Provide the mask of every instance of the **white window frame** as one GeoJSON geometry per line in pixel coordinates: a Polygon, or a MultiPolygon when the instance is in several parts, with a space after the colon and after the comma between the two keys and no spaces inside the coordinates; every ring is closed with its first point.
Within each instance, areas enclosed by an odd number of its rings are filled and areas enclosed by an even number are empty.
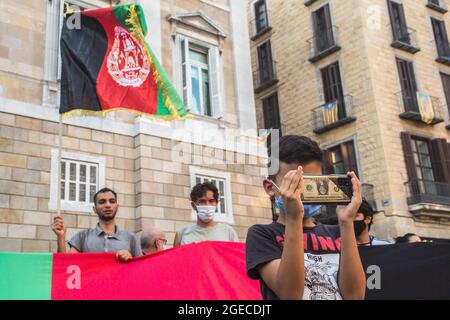
{"type": "MultiPolygon", "coordinates": [[[[208,82],[211,83],[209,67],[209,63],[207,64],[196,61],[191,61],[188,54],[188,63],[190,68],[191,68],[190,72],[191,76],[191,83],[190,87],[191,91],[191,98],[193,95],[192,88],[193,90],[192,81],[192,67],[196,67],[198,70],[199,92],[200,102],[199,100],[200,108],[200,115],[209,116],[205,113],[205,109],[203,93],[203,71],[207,71],[208,75],[208,82]]],[[[195,51],[206,55],[207,61],[209,58],[209,51],[207,48],[189,45],[188,52],[195,51]]],[[[211,93],[209,88],[210,102],[210,107],[212,107],[211,103],[211,93]]],[[[211,116],[212,114],[212,108],[211,109],[211,116]]]]}
{"type": "MultiPolygon", "coordinates": [[[[90,163],[96,164],[98,168],[97,173],[97,191],[105,186],[105,169],[106,159],[103,157],[96,157],[78,153],[66,152],[62,151],[61,155],[62,161],[66,161],[66,165],[71,162],[90,163]]],[[[57,190],[60,186],[58,182],[58,149],[51,149],[51,174],[50,197],[48,206],[50,211],[57,211],[57,190]]],[[[61,203],[61,210],[66,211],[85,212],[90,213],[94,204],[91,202],[84,202],[64,200],[62,198],[61,203]]],[[[76,186],[76,194],[78,197],[78,192],[79,180],[78,171],[77,169],[76,186]]],[[[65,194],[68,195],[68,184],[66,184],[65,194]]],[[[66,170],[66,176],[67,178],[70,172],[66,170]]],[[[86,193],[89,194],[88,188],[86,188],[86,193]]],[[[88,173],[88,169],[86,173],[88,173]]]]}
{"type": "MultiPolygon", "coordinates": [[[[234,219],[232,202],[231,181],[231,177],[230,173],[210,170],[205,169],[197,167],[190,166],[189,169],[190,173],[191,187],[194,187],[196,184],[196,177],[224,180],[224,189],[225,207],[226,213],[221,213],[217,212],[214,217],[214,221],[227,223],[230,224],[234,224],[234,219]]],[[[196,212],[192,209],[191,216],[191,220],[197,220],[197,216],[196,212]]]]}
{"type": "MultiPolygon", "coordinates": [[[[255,4],[261,0],[253,0],[251,3],[251,18],[253,22],[252,25],[252,36],[254,36],[258,35],[258,32],[256,30],[256,22],[257,14],[255,8],[255,4]]],[[[259,32],[261,33],[266,30],[271,28],[271,21],[269,15],[269,1],[265,0],[263,0],[265,3],[266,16],[267,20],[267,24],[266,28],[263,29],[259,32]]]]}
{"type": "MultiPolygon", "coordinates": [[[[181,34],[176,34],[174,39],[173,48],[173,61],[177,62],[173,64],[173,76],[175,85],[186,106],[188,111],[192,111],[191,65],[189,59],[189,52],[191,45],[206,49],[208,56],[208,65],[210,93],[211,117],[218,119],[223,118],[224,95],[223,72],[223,66],[222,59],[219,47],[181,34]],[[184,79],[183,74],[186,76],[186,85],[182,84],[184,79]]],[[[197,115],[210,117],[201,113],[197,115]]]]}

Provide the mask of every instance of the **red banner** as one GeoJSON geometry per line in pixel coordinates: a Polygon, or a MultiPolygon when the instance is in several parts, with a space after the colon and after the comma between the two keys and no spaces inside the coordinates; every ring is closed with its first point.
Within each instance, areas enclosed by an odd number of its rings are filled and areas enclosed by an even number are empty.
{"type": "Polygon", "coordinates": [[[258,281],[254,281],[246,276],[245,263],[245,245],[241,243],[217,242],[202,242],[178,247],[134,259],[127,263],[122,264],[117,261],[114,254],[101,253],[65,254],[55,254],[53,258],[52,291],[52,299],[63,300],[82,299],[97,300],[101,299],[108,300],[252,300],[261,299],[258,281]]]}

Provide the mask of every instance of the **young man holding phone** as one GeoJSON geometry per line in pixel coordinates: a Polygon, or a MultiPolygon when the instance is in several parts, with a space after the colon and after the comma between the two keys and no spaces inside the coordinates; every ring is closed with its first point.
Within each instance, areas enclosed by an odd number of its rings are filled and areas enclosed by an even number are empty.
{"type": "Polygon", "coordinates": [[[280,213],[278,220],[268,225],[254,225],[249,229],[246,242],[247,273],[249,277],[260,280],[261,292],[264,299],[365,299],[365,275],[360,258],[355,236],[353,221],[362,201],[361,184],[354,172],[349,172],[353,189],[353,195],[349,204],[344,207],[338,207],[337,214],[339,222],[338,226],[328,226],[314,223],[313,216],[320,212],[320,205],[304,205],[301,200],[301,193],[304,174],[322,175],[322,152],[317,143],[306,137],[290,135],[281,137],[278,143],[279,149],[279,172],[263,181],[263,185],[267,195],[275,197],[280,213]]]}

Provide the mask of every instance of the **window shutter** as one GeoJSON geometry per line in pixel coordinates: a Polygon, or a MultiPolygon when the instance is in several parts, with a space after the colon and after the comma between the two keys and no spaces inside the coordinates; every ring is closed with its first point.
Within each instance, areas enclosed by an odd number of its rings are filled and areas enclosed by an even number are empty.
{"type": "Polygon", "coordinates": [[[411,137],[409,133],[405,132],[401,132],[401,138],[402,146],[405,158],[406,165],[409,181],[417,179],[417,173],[416,175],[415,165],[412,148],[411,145],[411,137]]]}
{"type": "Polygon", "coordinates": [[[183,74],[182,65],[181,60],[182,62],[181,47],[181,42],[182,36],[178,35],[176,35],[174,40],[173,51],[173,59],[174,63],[172,64],[173,72],[173,77],[174,85],[180,96],[180,97],[183,96],[183,74]]]}
{"type": "Polygon", "coordinates": [[[409,43],[410,41],[407,29],[406,19],[403,8],[403,5],[392,1],[388,0],[388,7],[393,35],[395,40],[400,40],[403,42],[409,43]]]}
{"type": "Polygon", "coordinates": [[[396,20],[394,15],[395,7],[394,9],[394,4],[393,2],[388,0],[388,8],[391,24],[391,26],[393,34],[395,40],[399,39],[398,24],[397,26],[396,20]]]}
{"type": "Polygon", "coordinates": [[[278,97],[276,93],[269,97],[264,99],[263,100],[264,125],[266,129],[281,129],[280,113],[279,112],[278,97]]]}
{"type": "Polygon", "coordinates": [[[58,56],[57,61],[58,59],[57,72],[57,80],[60,81],[61,79],[62,69],[62,65],[61,50],[59,40],[60,42],[63,25],[64,21],[65,1],[59,1],[59,23],[58,42],[58,56]]]}
{"type": "Polygon", "coordinates": [[[314,49],[315,54],[319,53],[320,51],[319,33],[318,24],[318,19],[317,12],[319,11],[314,11],[316,12],[312,12],[312,20],[314,37],[315,37],[314,43],[315,47],[314,49]]]}
{"type": "Polygon", "coordinates": [[[431,150],[430,154],[432,163],[433,171],[434,172],[436,181],[441,182],[446,182],[450,183],[450,156],[449,151],[447,147],[447,143],[445,139],[433,139],[430,143],[431,150]]]}
{"type": "Polygon", "coordinates": [[[441,78],[443,83],[443,87],[446,99],[447,106],[449,114],[450,114],[450,75],[442,73],[441,74],[441,78]]]}
{"type": "Polygon", "coordinates": [[[414,67],[412,62],[403,60],[397,58],[397,63],[401,86],[402,92],[402,96],[404,101],[405,111],[413,111],[418,112],[418,107],[416,94],[417,90],[417,86],[415,80],[414,67]]]}
{"type": "Polygon", "coordinates": [[[222,76],[220,58],[220,53],[219,48],[213,47],[209,49],[208,57],[209,61],[210,90],[212,111],[212,116],[215,118],[219,118],[223,116],[223,104],[222,87],[223,89],[222,80],[222,76]]]}
{"type": "Polygon", "coordinates": [[[183,100],[189,111],[192,106],[191,102],[192,98],[191,79],[191,72],[189,60],[189,42],[188,38],[181,37],[180,42],[181,62],[182,68],[182,78],[183,96],[183,100]]]}
{"type": "Polygon", "coordinates": [[[332,46],[334,44],[333,37],[333,33],[331,19],[330,9],[328,4],[324,6],[324,14],[326,30],[327,48],[332,46]]]}
{"type": "Polygon", "coordinates": [[[358,169],[356,161],[356,155],[354,145],[352,141],[351,141],[344,144],[344,148],[346,149],[346,153],[345,151],[346,156],[344,159],[345,162],[346,160],[348,171],[354,171],[358,176],[358,169]]]}
{"type": "Polygon", "coordinates": [[[328,174],[333,174],[335,173],[333,168],[332,161],[332,153],[330,149],[324,151],[324,165],[325,173],[328,174]]]}

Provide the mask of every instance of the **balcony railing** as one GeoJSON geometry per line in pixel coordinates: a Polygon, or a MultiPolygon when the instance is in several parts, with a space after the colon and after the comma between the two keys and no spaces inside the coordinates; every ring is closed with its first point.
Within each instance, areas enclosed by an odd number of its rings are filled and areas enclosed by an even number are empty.
{"type": "Polygon", "coordinates": [[[261,21],[257,18],[255,18],[251,21],[252,29],[252,33],[251,40],[255,40],[257,38],[261,35],[271,30],[272,29],[271,24],[271,12],[270,10],[266,10],[265,15],[265,21],[261,21]]]}
{"type": "Polygon", "coordinates": [[[425,203],[445,205],[450,205],[450,184],[448,183],[432,181],[415,179],[405,183],[407,194],[407,203],[410,205],[425,203]]]}
{"type": "Polygon", "coordinates": [[[399,107],[399,116],[401,119],[410,120],[418,122],[425,123],[430,125],[434,125],[444,121],[443,118],[443,108],[438,97],[428,96],[428,100],[419,101],[417,93],[408,92],[404,91],[399,91],[401,92],[396,93],[396,96],[399,107]]]}
{"type": "Polygon", "coordinates": [[[257,69],[257,70],[253,72],[254,87],[255,93],[256,93],[260,92],[278,82],[277,76],[276,61],[272,61],[272,63],[268,64],[267,67],[257,69]]]}
{"type": "Polygon", "coordinates": [[[319,134],[343,125],[350,122],[357,120],[353,113],[353,97],[350,95],[345,95],[344,98],[326,103],[312,110],[313,112],[314,129],[314,133],[319,134]]]}
{"type": "Polygon", "coordinates": [[[337,37],[338,33],[338,29],[336,26],[332,26],[332,27],[322,32],[307,40],[309,48],[309,61],[313,63],[337,51],[341,48],[338,44],[337,37]]]}
{"type": "Polygon", "coordinates": [[[447,6],[445,2],[445,0],[428,0],[428,3],[425,5],[429,8],[437,11],[441,13],[444,13],[448,12],[447,6]]]}
{"type": "Polygon", "coordinates": [[[396,26],[394,27],[391,23],[389,26],[392,31],[392,41],[391,46],[411,53],[415,53],[421,50],[418,45],[417,37],[417,33],[415,29],[409,28],[403,29],[402,27],[396,26]]]}

